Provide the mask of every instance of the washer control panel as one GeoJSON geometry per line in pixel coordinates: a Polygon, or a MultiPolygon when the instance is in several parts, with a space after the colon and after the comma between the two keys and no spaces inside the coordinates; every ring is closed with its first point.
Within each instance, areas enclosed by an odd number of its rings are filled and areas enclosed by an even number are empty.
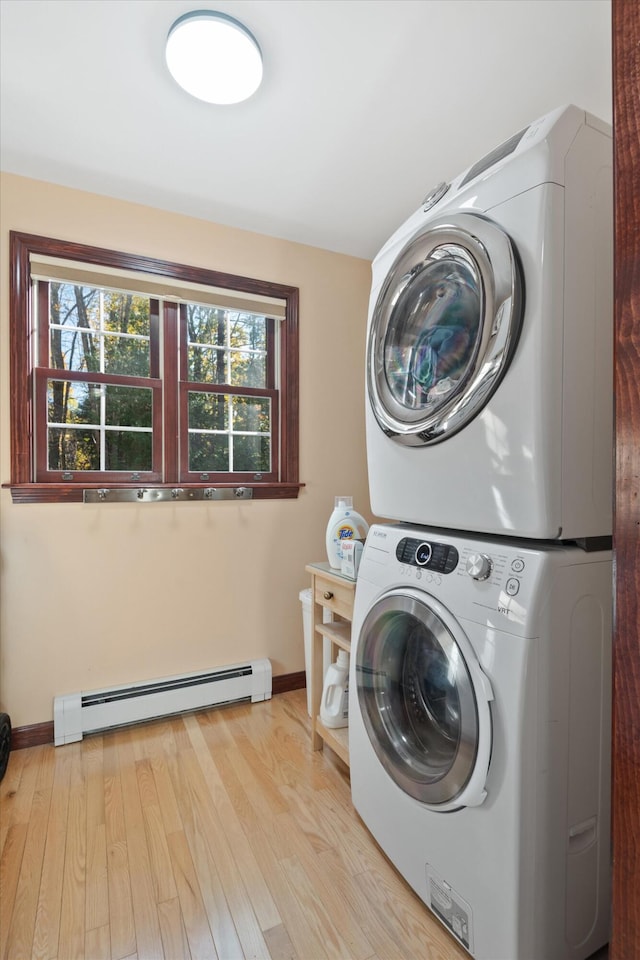
{"type": "Polygon", "coordinates": [[[455,570],[458,564],[459,556],[457,549],[452,545],[412,538],[402,538],[396,548],[396,557],[399,562],[439,573],[449,574],[455,570]]]}
{"type": "Polygon", "coordinates": [[[467,575],[478,584],[487,584],[486,589],[495,588],[493,593],[487,594],[488,605],[511,619],[519,619],[520,600],[519,596],[527,570],[526,558],[519,554],[491,552],[485,552],[466,546],[462,552],[458,575],[467,575]],[[518,603],[514,600],[518,596],[518,603]],[[489,600],[489,595],[494,598],[489,600]]]}
{"type": "Polygon", "coordinates": [[[413,595],[423,591],[435,601],[442,604],[459,620],[479,623],[491,628],[508,630],[519,636],[533,636],[529,631],[538,629],[541,589],[548,590],[557,569],[573,565],[575,553],[576,563],[584,563],[583,552],[576,547],[559,549],[555,544],[540,545],[503,538],[493,540],[471,534],[463,535],[441,528],[403,524],[372,524],[366,541],[359,570],[359,603],[366,603],[368,590],[373,598],[381,591],[410,589],[413,595]]]}

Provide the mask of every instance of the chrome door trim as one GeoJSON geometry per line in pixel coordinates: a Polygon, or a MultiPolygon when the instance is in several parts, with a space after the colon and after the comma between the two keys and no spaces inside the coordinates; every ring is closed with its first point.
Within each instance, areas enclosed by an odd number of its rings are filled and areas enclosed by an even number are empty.
{"type": "MultiPolygon", "coordinates": [[[[394,590],[375,601],[363,620],[356,646],[356,680],[358,704],[367,734],[380,763],[398,786],[412,797],[435,808],[450,810],[465,805],[464,794],[474,777],[481,736],[478,701],[484,700],[484,723],[491,728],[487,704],[487,689],[474,683],[474,673],[481,672],[477,662],[473,672],[461,648],[461,632],[454,619],[437,601],[425,594],[423,599],[411,591],[394,590]],[[454,745],[449,732],[430,711],[425,710],[436,729],[440,741],[451,740],[452,761],[448,763],[433,750],[430,755],[418,738],[411,742],[410,717],[403,728],[397,721],[388,682],[376,684],[376,677],[381,675],[385,651],[375,649],[380,645],[373,628],[379,621],[399,614],[424,624],[445,655],[450,680],[458,693],[459,722],[454,745]]],[[[482,803],[490,747],[482,750],[484,770],[476,772],[473,793],[472,804],[482,803]]],[[[389,635],[384,641],[391,652],[397,649],[389,635]]],[[[424,696],[418,706],[427,707],[424,696]]],[[[471,648],[467,640],[467,658],[471,648]]]]}
{"type": "Polygon", "coordinates": [[[367,381],[369,398],[375,418],[385,434],[406,445],[427,445],[447,439],[463,428],[482,408],[496,389],[505,373],[513,355],[520,331],[523,308],[523,285],[520,265],[515,247],[505,232],[493,222],[478,214],[458,213],[430,221],[402,250],[393,264],[383,284],[373,310],[367,346],[367,381]],[[421,272],[446,258],[461,265],[475,275],[480,293],[481,332],[470,365],[455,387],[432,412],[407,407],[394,396],[387,379],[385,357],[386,339],[391,319],[400,302],[405,301],[413,284],[419,290],[421,272]]]}

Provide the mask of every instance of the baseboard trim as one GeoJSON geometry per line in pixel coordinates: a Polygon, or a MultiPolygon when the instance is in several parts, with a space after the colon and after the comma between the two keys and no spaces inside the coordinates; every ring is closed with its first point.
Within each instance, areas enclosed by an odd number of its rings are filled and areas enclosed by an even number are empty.
{"type": "MultiPolygon", "coordinates": [[[[54,723],[50,721],[11,729],[11,750],[17,750],[54,742],[54,723]]],[[[306,674],[304,670],[294,673],[272,677],[272,694],[276,695],[306,687],[306,674]]]]}
{"type": "Polygon", "coordinates": [[[299,689],[306,688],[306,671],[298,671],[300,672],[277,676],[272,678],[272,694],[275,695],[299,689]]]}
{"type": "Polygon", "coordinates": [[[54,742],[54,728],[53,721],[50,721],[12,729],[11,742],[11,749],[16,750],[54,742]]]}

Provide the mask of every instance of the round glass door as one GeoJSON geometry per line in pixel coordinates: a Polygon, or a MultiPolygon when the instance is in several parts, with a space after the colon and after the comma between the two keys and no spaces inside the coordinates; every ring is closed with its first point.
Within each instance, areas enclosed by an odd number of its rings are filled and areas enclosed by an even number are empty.
{"type": "Polygon", "coordinates": [[[481,673],[478,662],[471,663],[471,649],[466,637],[467,657],[463,654],[461,631],[454,636],[454,622],[441,605],[408,593],[391,593],[379,600],[369,611],[360,630],[356,653],[356,673],[358,701],[366,730],[377,757],[393,780],[407,793],[419,801],[444,809],[454,809],[465,804],[464,794],[475,776],[473,804],[482,802],[490,752],[491,727],[487,696],[488,681],[477,685],[473,673],[481,673]]]}
{"type": "Polygon", "coordinates": [[[497,387],[511,360],[520,329],[522,306],[522,285],[516,253],[508,236],[492,222],[475,214],[459,214],[432,222],[405,247],[392,265],[373,309],[368,342],[368,393],[376,419],[385,433],[405,444],[420,445],[438,442],[456,433],[479,412],[497,387]]]}

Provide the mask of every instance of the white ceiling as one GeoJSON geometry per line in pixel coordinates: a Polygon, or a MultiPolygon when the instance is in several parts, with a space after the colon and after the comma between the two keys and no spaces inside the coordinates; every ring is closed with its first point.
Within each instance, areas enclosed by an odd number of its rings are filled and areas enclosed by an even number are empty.
{"type": "Polygon", "coordinates": [[[452,177],[530,121],[570,101],[611,122],[611,0],[192,0],[0,0],[1,76],[0,141],[3,170],[370,259],[434,184],[452,177]],[[223,11],[244,22],[258,39],[264,55],[265,79],[259,91],[243,105],[216,107],[192,99],[174,84],[164,64],[164,40],[173,21],[184,12],[205,7],[223,11]]]}

